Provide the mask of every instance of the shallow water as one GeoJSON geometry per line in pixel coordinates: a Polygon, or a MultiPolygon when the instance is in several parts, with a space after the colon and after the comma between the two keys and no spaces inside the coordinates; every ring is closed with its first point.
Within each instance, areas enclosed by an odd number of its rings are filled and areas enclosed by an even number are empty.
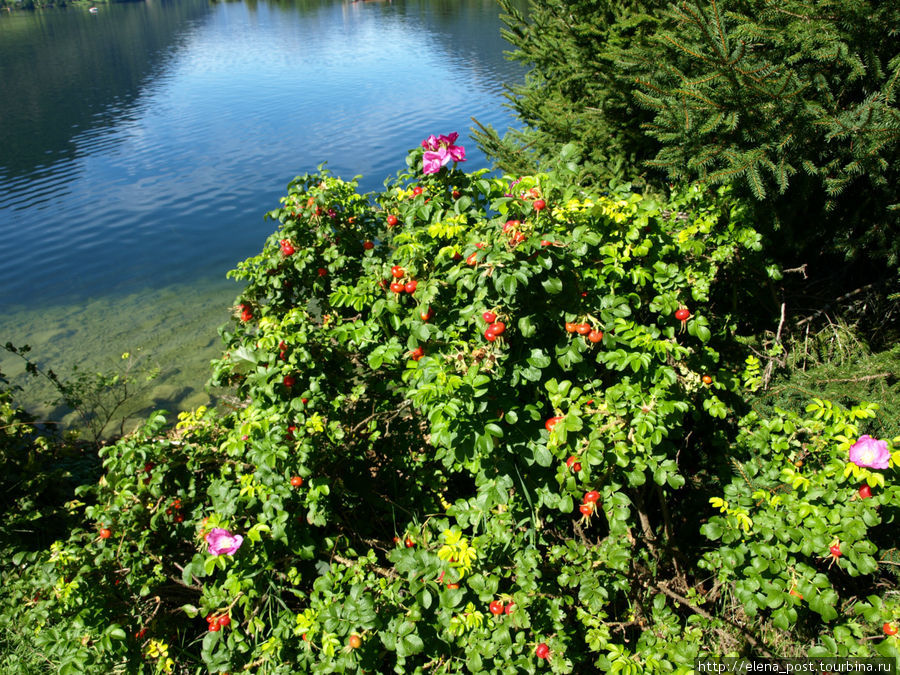
{"type": "MultiPolygon", "coordinates": [[[[372,190],[402,167],[406,151],[430,133],[460,132],[468,155],[467,170],[488,165],[468,136],[471,115],[502,130],[512,121],[504,103],[502,83],[522,79],[520,67],[505,60],[497,7],[489,1],[350,2],[322,1],[213,3],[188,0],[176,3],[142,2],[101,6],[97,16],[79,8],[0,16],[0,343],[31,344],[36,361],[65,375],[73,363],[91,371],[117,368],[122,351],[137,352],[162,369],[135,409],[186,409],[205,402],[209,359],[219,356],[218,326],[227,321],[238,287],[224,276],[238,261],[257,252],[272,226],[263,220],[293,177],[326,162],[334,173],[349,178],[362,173],[361,190],[372,190]]],[[[2,352],[0,368],[26,387],[24,402],[51,416],[46,389],[20,377],[22,363],[2,352]]]]}

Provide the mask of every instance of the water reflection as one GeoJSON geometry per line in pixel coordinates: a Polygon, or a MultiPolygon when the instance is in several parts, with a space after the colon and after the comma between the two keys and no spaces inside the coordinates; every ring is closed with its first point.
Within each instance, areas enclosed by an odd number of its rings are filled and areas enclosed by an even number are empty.
{"type": "Polygon", "coordinates": [[[163,71],[167,61],[183,42],[186,32],[210,10],[205,0],[186,0],[175,2],[111,5],[95,16],[79,9],[21,12],[0,19],[0,180],[8,181],[18,177],[48,177],[55,162],[73,158],[77,152],[76,138],[100,130],[107,130],[127,119],[143,88],[163,71]]]}
{"type": "MultiPolygon", "coordinates": [[[[358,2],[296,0],[280,2],[182,0],[176,3],[142,3],[104,6],[96,17],[76,8],[0,18],[0,238],[5,259],[0,269],[0,339],[32,343],[40,354],[40,336],[63,361],[83,361],[115,329],[118,351],[160,341],[158,333],[175,325],[166,316],[206,317],[210,337],[237,291],[224,276],[237,261],[256,252],[270,229],[262,214],[276,205],[290,179],[327,161],[332,172],[347,177],[363,174],[362,190],[377,189],[387,175],[402,167],[405,153],[430,133],[461,132],[472,170],[488,164],[466,136],[471,115],[502,130],[511,121],[502,96],[502,82],[522,77],[518,66],[505,60],[497,6],[487,0],[358,2]],[[86,327],[74,334],[38,330],[40,308],[48,308],[47,319],[86,327]],[[204,293],[171,291],[201,287],[204,293]]],[[[174,388],[199,387],[206,369],[182,368],[174,388]]],[[[203,347],[201,361],[216,355],[217,345],[203,347]]]]}

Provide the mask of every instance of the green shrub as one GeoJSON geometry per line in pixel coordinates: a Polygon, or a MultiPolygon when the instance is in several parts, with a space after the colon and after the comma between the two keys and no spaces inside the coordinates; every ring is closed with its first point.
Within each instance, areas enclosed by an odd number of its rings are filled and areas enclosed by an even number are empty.
{"type": "MultiPolygon", "coordinates": [[[[213,383],[235,387],[229,405],[187,413],[168,433],[161,413],[137,433],[102,451],[105,473],[100,483],[83,488],[85,525],[43,554],[15,558],[30,565],[15,587],[42,655],[66,674],[136,669],[141,658],[146,672],[587,672],[691,672],[694,658],[769,645],[770,628],[791,644],[827,643],[829,633],[855,655],[896,650],[896,638],[875,639],[898,612],[878,557],[900,504],[891,469],[847,478],[845,446],[869,411],[844,413],[821,402],[825,424],[748,419],[734,440],[744,384],[752,379],[733,335],[736,323],[732,287],[760,283],[759,236],[727,193],[707,195],[693,189],[667,198],[621,190],[607,195],[580,189],[569,171],[499,179],[448,168],[425,175],[422,147],[410,153],[406,170],[375,196],[357,195],[356,185],[324,173],[297,178],[272,218],[279,223],[260,254],[241,263],[233,276],[244,282],[233,322],[222,330],[227,350],[213,365],[213,383]],[[838,538],[848,546],[845,560],[801,578],[822,593],[789,613],[790,588],[753,587],[753,544],[758,538],[796,569],[822,567],[819,541],[838,538]],[[808,541],[770,543],[761,529],[736,537],[730,509],[759,524],[794,518],[808,508],[825,511],[822,501],[861,518],[852,525],[825,517],[804,525],[808,541]],[[762,508],[736,477],[753,472],[766,496],[787,486],[799,497],[762,508]],[[827,469],[802,481],[781,471],[801,451],[827,469]],[[737,625],[731,594],[756,602],[757,623],[737,625]],[[870,612],[851,626],[835,609],[864,596],[870,612]],[[855,484],[868,475],[878,496],[856,504],[855,484]],[[724,488],[728,505],[718,517],[709,504],[724,488]],[[795,640],[784,631],[802,621],[810,629],[795,640]]],[[[786,562],[766,573],[771,586],[788,578],[786,562]]]]}
{"type": "MultiPolygon", "coordinates": [[[[550,166],[563,145],[574,143],[582,160],[581,179],[598,182],[646,171],[651,181],[699,181],[706,185],[728,184],[757,208],[758,229],[775,243],[770,252],[793,265],[807,262],[817,275],[835,275],[834,261],[848,259],[858,264],[887,263],[892,277],[900,259],[897,193],[900,125],[897,95],[900,60],[895,28],[900,22],[899,5],[875,0],[827,0],[822,2],[737,0],[660,3],[650,0],[623,3],[534,0],[527,15],[517,11],[512,0],[502,0],[508,28],[503,34],[516,47],[512,57],[533,67],[524,85],[510,89],[512,106],[526,127],[501,138],[490,128],[478,134],[479,144],[505,168],[523,162],[550,166]]],[[[885,276],[880,269],[869,275],[857,269],[857,279],[885,276]]]]}

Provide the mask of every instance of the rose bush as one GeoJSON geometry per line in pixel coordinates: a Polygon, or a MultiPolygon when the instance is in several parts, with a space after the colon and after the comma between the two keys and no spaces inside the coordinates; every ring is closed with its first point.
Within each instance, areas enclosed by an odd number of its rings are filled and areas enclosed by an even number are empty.
{"type": "Polygon", "coordinates": [[[897,552],[889,530],[900,504],[894,481],[899,456],[865,455],[868,468],[850,462],[850,448],[871,411],[817,402],[813,417],[740,418],[744,387],[754,380],[735,332],[741,307],[734,288],[760,284],[760,238],[728,195],[687,190],[664,197],[634,192],[628,184],[593,193],[577,188],[567,167],[536,176],[492,178],[425,155],[458,147],[450,136],[411,151],[404,170],[377,195],[358,195],[355,184],[322,172],[297,178],[271,217],[278,224],[260,254],[243,261],[232,275],[244,283],[211,381],[234,392],[217,410],[198,408],[169,431],[158,413],[137,433],[103,451],[105,476],[80,492],[86,525],[45,552],[19,556],[18,596],[45,657],[63,672],[104,672],[138,667],[154,672],[691,672],[694,658],[788,645],[857,654],[896,653],[897,638],[882,631],[900,612],[887,567],[897,552]],[[856,493],[861,481],[872,487],[870,499],[856,493]],[[850,619],[842,609],[853,602],[861,610],[850,619]]]}

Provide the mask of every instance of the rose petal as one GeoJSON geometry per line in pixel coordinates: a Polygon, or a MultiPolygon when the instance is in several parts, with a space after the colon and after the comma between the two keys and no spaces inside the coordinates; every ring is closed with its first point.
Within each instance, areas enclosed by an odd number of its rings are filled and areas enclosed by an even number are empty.
{"type": "Polygon", "coordinates": [[[860,467],[879,469],[889,469],[890,452],[886,441],[875,439],[867,435],[862,435],[857,442],[851,446],[849,453],[849,461],[860,467]]]}

